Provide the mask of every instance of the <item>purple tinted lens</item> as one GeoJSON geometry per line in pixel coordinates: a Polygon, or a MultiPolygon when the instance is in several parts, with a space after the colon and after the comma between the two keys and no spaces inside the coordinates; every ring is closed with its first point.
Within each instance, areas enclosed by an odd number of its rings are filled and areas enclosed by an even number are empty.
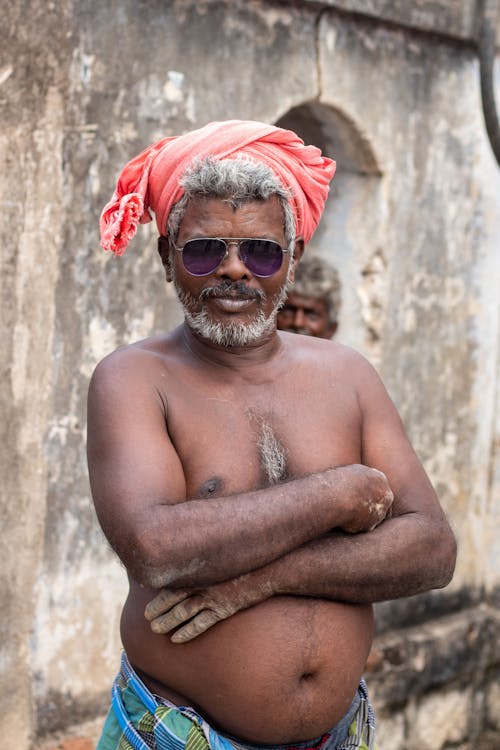
{"type": "Polygon", "coordinates": [[[188,273],[197,276],[202,276],[207,275],[214,271],[223,259],[226,251],[226,246],[224,242],[218,239],[194,239],[187,242],[184,246],[182,252],[183,265],[188,273]]]}
{"type": "Polygon", "coordinates": [[[281,268],[283,257],[283,251],[280,245],[274,241],[255,239],[256,240],[249,239],[240,243],[240,256],[242,261],[252,274],[259,277],[268,277],[274,274],[281,268]]]}

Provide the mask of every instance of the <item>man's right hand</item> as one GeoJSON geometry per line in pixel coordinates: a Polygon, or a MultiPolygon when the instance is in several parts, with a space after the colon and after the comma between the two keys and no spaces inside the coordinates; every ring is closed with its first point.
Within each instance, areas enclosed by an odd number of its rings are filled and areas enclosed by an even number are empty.
{"type": "Polygon", "coordinates": [[[391,518],[392,506],[394,496],[384,472],[359,464],[340,467],[334,471],[342,471],[345,478],[345,491],[344,498],[346,506],[347,518],[337,527],[348,533],[357,533],[371,531],[387,518],[391,518]]]}

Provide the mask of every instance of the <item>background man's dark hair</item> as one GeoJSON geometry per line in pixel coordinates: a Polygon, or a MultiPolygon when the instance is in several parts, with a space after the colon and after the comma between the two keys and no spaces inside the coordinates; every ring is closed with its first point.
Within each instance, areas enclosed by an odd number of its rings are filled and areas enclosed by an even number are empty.
{"type": "Polygon", "coordinates": [[[337,323],[341,304],[341,285],[338,271],[330,264],[319,256],[309,255],[304,255],[295,272],[295,280],[293,286],[293,292],[301,296],[322,299],[326,303],[330,323],[337,323]]]}

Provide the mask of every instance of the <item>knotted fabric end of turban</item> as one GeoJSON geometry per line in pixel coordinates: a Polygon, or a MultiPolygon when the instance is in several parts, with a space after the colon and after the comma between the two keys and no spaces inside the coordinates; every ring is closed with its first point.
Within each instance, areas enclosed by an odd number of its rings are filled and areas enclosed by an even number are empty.
{"type": "Polygon", "coordinates": [[[103,209],[100,220],[101,245],[105,250],[109,250],[122,256],[131,239],[136,235],[138,223],[146,223],[152,220],[149,208],[146,204],[148,192],[148,182],[151,168],[159,144],[154,144],[126,165],[119,178],[115,191],[111,200],[103,209]]]}
{"type": "Polygon", "coordinates": [[[117,255],[122,255],[130,241],[136,233],[138,225],[144,212],[144,204],[142,196],[137,193],[132,193],[124,196],[118,201],[113,201],[113,207],[109,208],[106,215],[103,220],[103,227],[101,239],[101,245],[104,249],[112,251],[117,255]]]}
{"type": "Polygon", "coordinates": [[[329,184],[334,175],[336,166],[335,161],[323,156],[316,146],[307,146],[294,132],[263,123],[251,121],[230,120],[212,123],[184,135],[165,138],[146,149],[126,165],[120,175],[111,201],[105,207],[100,218],[101,246],[121,256],[136,232],[138,224],[151,221],[150,208],[154,211],[159,234],[164,236],[169,212],[184,192],[180,182],[186,170],[194,161],[210,157],[215,159],[244,158],[264,163],[271,169],[283,186],[291,192],[290,204],[295,217],[297,235],[307,243],[313,234],[320,219],[329,190],[329,184]]]}

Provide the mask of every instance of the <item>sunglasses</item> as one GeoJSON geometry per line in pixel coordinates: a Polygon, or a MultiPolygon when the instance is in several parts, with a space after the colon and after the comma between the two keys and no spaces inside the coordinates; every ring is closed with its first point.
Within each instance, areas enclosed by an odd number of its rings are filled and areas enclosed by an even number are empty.
{"type": "Polygon", "coordinates": [[[230,238],[226,240],[218,238],[198,238],[187,241],[182,247],[175,247],[182,255],[182,259],[185,270],[193,276],[204,276],[212,274],[228,255],[230,245],[237,245],[241,261],[254,276],[262,278],[270,277],[280,269],[283,261],[283,253],[288,251],[288,248],[282,248],[276,241],[256,238],[230,238]]]}

